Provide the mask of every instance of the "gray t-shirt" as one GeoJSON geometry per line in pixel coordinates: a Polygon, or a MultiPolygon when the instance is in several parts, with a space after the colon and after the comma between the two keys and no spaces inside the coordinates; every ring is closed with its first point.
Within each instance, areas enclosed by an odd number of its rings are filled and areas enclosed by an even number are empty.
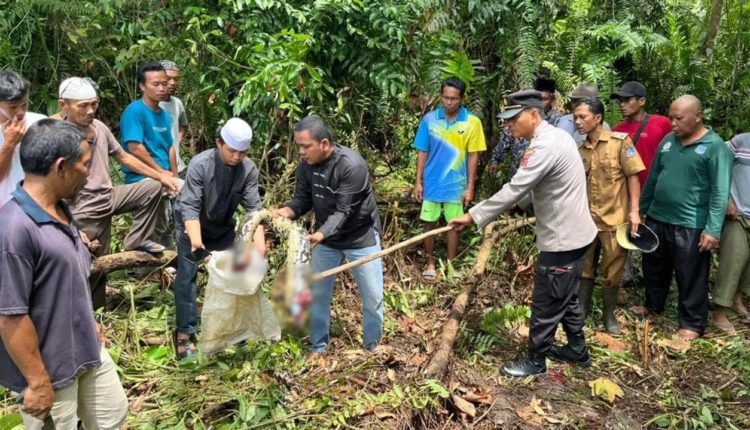
{"type": "Polygon", "coordinates": [[[728,145],[734,156],[732,175],[731,196],[740,213],[746,218],[750,218],[750,133],[742,133],[732,138],[728,143],[728,145]]]}
{"type": "Polygon", "coordinates": [[[169,113],[172,121],[172,129],[173,145],[177,159],[178,171],[181,172],[186,168],[186,166],[180,155],[180,147],[179,128],[187,126],[188,122],[184,106],[180,99],[174,96],[171,96],[169,101],[163,101],[159,103],[160,107],[169,113]]]}
{"type": "MultiPolygon", "coordinates": [[[[54,389],[59,389],[70,384],[83,370],[100,366],[100,346],[97,335],[88,281],[90,264],[90,255],[73,223],[65,225],[57,221],[40,207],[22,187],[18,187],[9,202],[0,209],[0,271],[0,315],[7,316],[28,315],[36,329],[42,360],[49,375],[54,389]]],[[[29,385],[11,358],[3,342],[0,342],[0,384],[13,391],[20,392],[29,385]]],[[[73,220],[66,205],[61,202],[61,207],[69,219],[73,220]]]]}

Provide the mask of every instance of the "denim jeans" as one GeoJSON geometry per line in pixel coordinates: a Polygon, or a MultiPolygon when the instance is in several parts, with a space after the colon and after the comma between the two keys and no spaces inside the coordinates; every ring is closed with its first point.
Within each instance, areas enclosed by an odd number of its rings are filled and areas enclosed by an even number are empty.
{"type": "MultiPolygon", "coordinates": [[[[363,334],[364,346],[370,350],[378,346],[382,333],[383,311],[383,275],[382,262],[380,258],[352,269],[362,301],[363,317],[363,334]]],[[[312,288],[313,297],[310,310],[311,330],[310,340],[311,344],[310,351],[321,352],[325,350],[329,341],[330,308],[332,299],[335,276],[331,276],[322,280],[314,282],[312,288]]],[[[312,268],[314,273],[319,273],[342,264],[344,260],[353,261],[381,251],[379,236],[376,233],[376,244],[367,248],[338,250],[329,247],[322,243],[314,247],[312,251],[312,268]]]]}
{"type": "MultiPolygon", "coordinates": [[[[198,267],[198,263],[192,261],[189,257],[191,250],[191,242],[184,230],[184,226],[178,225],[176,229],[178,260],[177,274],[173,285],[175,301],[176,321],[176,330],[181,333],[194,334],[198,329],[197,306],[197,290],[196,279],[198,267]]],[[[217,241],[206,240],[210,238],[203,237],[204,245],[208,251],[229,249],[234,241],[234,232],[217,241]]]]}

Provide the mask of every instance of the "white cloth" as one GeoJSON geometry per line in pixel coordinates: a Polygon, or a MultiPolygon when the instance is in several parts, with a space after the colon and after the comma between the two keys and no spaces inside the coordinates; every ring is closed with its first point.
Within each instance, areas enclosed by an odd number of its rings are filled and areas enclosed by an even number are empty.
{"type": "Polygon", "coordinates": [[[230,119],[225,123],[220,132],[221,137],[225,144],[226,144],[236,151],[248,151],[253,135],[252,129],[248,123],[241,119],[236,117],[230,119]]]}
{"type": "MultiPolygon", "coordinates": [[[[18,182],[24,178],[24,174],[20,160],[20,150],[21,144],[19,143],[15,148],[12,158],[11,167],[8,175],[4,178],[0,178],[0,207],[10,200],[18,182]]],[[[47,117],[38,113],[27,112],[25,116],[25,125],[27,129],[36,122],[47,117]]],[[[0,124],[0,147],[4,146],[4,137],[2,124],[0,124]]]]}
{"type": "Polygon", "coordinates": [[[507,210],[530,192],[536,218],[537,247],[542,251],[553,252],[576,250],[588,245],[592,242],[598,231],[589,211],[586,181],[584,167],[576,145],[568,133],[543,121],[536,129],[527,151],[519,166],[519,170],[505,186],[493,196],[471,208],[469,212],[476,223],[482,227],[507,210]]]}
{"type": "Polygon", "coordinates": [[[163,101],[159,103],[160,107],[169,113],[172,123],[172,127],[173,147],[174,147],[177,160],[178,172],[183,172],[186,167],[187,167],[180,155],[180,144],[179,131],[181,127],[187,126],[188,122],[184,106],[181,100],[175,96],[171,96],[169,101],[163,101]]]}

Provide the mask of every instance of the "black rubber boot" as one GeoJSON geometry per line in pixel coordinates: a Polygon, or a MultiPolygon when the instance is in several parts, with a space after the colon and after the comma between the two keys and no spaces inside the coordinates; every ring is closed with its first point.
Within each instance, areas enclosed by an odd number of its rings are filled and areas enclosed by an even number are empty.
{"type": "Polygon", "coordinates": [[[546,365],[546,359],[544,355],[530,353],[528,358],[511,363],[506,364],[502,366],[503,372],[509,376],[518,377],[537,376],[546,373],[547,368],[546,365]]]}
{"type": "Polygon", "coordinates": [[[615,307],[616,309],[619,287],[610,287],[608,288],[603,288],[603,303],[604,325],[607,332],[614,335],[618,335],[621,334],[621,329],[614,315],[615,307]]]}
{"type": "Polygon", "coordinates": [[[578,297],[584,312],[584,319],[588,316],[591,310],[592,296],[594,288],[594,279],[586,279],[582,278],[579,283],[578,297]]]}
{"type": "Polygon", "coordinates": [[[583,367],[589,367],[591,364],[591,358],[585,343],[583,332],[576,335],[568,335],[568,345],[562,346],[553,345],[548,354],[551,359],[557,361],[564,361],[583,367]]]}

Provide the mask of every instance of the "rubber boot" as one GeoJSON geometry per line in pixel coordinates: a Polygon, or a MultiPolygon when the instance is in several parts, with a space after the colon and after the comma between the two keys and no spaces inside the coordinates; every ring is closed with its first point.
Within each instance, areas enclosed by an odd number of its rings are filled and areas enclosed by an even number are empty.
{"type": "Polygon", "coordinates": [[[591,310],[592,296],[593,291],[594,287],[594,279],[589,279],[581,278],[579,284],[578,297],[584,312],[584,319],[588,316],[591,310]]]}
{"type": "Polygon", "coordinates": [[[581,332],[574,335],[568,335],[568,345],[562,346],[553,345],[548,354],[552,360],[568,362],[583,367],[589,367],[591,364],[591,359],[587,347],[586,347],[584,334],[581,332]]]}
{"type": "Polygon", "coordinates": [[[621,330],[614,314],[615,307],[616,309],[619,287],[609,287],[607,288],[603,288],[603,303],[604,325],[607,332],[611,334],[617,335],[621,334],[621,330]]]}
{"type": "Polygon", "coordinates": [[[502,369],[504,373],[510,376],[519,377],[535,376],[544,374],[547,370],[546,363],[546,358],[544,354],[539,354],[529,353],[528,358],[523,359],[516,362],[503,365],[502,369]]]}

